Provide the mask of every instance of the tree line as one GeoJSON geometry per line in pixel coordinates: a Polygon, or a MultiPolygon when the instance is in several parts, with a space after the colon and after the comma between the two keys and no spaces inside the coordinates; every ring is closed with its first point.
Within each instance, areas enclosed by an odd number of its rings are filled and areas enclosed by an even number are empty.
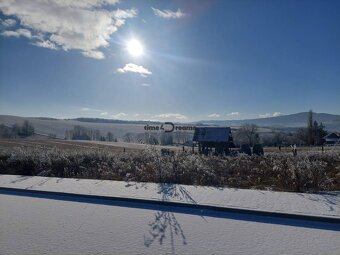
{"type": "Polygon", "coordinates": [[[311,109],[308,114],[307,123],[306,127],[300,128],[294,132],[288,132],[278,131],[271,134],[264,134],[260,135],[259,131],[259,127],[253,124],[247,124],[243,125],[233,133],[234,138],[234,142],[239,145],[246,144],[253,146],[260,143],[265,146],[273,146],[292,145],[292,144],[308,146],[315,146],[322,145],[324,142],[323,137],[328,134],[322,122],[318,123],[313,117],[313,113],[311,109]]]}
{"type": "Polygon", "coordinates": [[[113,133],[109,131],[104,135],[97,129],[90,129],[79,125],[75,125],[73,129],[65,131],[65,140],[87,140],[104,141],[108,141],[112,142],[113,141],[117,142],[117,138],[115,138],[113,133]]]}
{"type": "Polygon", "coordinates": [[[29,121],[25,120],[22,125],[16,123],[12,126],[7,126],[3,124],[0,125],[0,137],[3,138],[23,138],[31,136],[35,134],[35,130],[33,126],[29,121]]]}
{"type": "Polygon", "coordinates": [[[127,133],[122,137],[124,142],[133,142],[154,145],[164,145],[185,144],[190,143],[192,140],[193,134],[188,132],[181,131],[178,131],[169,133],[161,132],[155,132],[135,133],[129,132],[127,133]]]}

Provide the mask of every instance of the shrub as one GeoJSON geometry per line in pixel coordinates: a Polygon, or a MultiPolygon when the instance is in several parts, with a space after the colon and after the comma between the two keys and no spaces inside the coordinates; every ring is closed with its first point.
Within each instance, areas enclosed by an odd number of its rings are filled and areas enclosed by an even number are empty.
{"type": "Polygon", "coordinates": [[[243,153],[247,154],[247,155],[251,156],[252,152],[251,154],[251,149],[250,145],[246,144],[242,144],[241,147],[240,151],[243,153]]]}
{"type": "Polygon", "coordinates": [[[263,156],[264,154],[263,146],[260,144],[255,144],[253,147],[253,154],[257,155],[258,156],[263,156]]]}
{"type": "Polygon", "coordinates": [[[207,156],[185,153],[178,153],[162,155],[161,151],[151,147],[139,152],[115,153],[97,149],[67,150],[44,148],[19,148],[0,149],[0,174],[40,175],[45,176],[102,179],[125,181],[168,183],[177,183],[193,185],[225,186],[239,188],[250,188],[306,192],[333,190],[340,190],[340,152],[318,153],[302,152],[294,158],[291,154],[273,153],[260,157],[243,154],[233,157],[229,156],[223,157],[207,156]]]}

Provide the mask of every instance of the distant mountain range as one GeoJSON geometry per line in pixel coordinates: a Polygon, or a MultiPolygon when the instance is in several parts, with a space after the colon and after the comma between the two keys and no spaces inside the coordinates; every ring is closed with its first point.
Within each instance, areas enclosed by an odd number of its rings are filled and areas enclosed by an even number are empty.
{"type": "MultiPolygon", "coordinates": [[[[243,124],[248,123],[255,124],[261,127],[280,128],[296,128],[305,127],[307,124],[308,112],[303,112],[299,113],[272,117],[251,119],[239,120],[204,120],[191,123],[194,124],[214,125],[225,126],[239,126],[243,124]]],[[[97,123],[103,123],[126,124],[160,124],[161,122],[154,121],[128,120],[105,119],[101,118],[76,118],[72,119],[65,119],[70,120],[82,122],[97,123]]],[[[313,119],[320,123],[322,122],[326,128],[336,129],[340,129],[340,115],[329,114],[325,113],[313,113],[313,119]]]]}
{"type": "MultiPolygon", "coordinates": [[[[12,126],[16,123],[21,124],[26,120],[30,121],[33,125],[37,133],[45,135],[54,134],[59,138],[64,138],[66,130],[70,130],[76,125],[84,126],[84,127],[92,129],[98,129],[102,134],[106,134],[109,131],[114,133],[115,137],[121,137],[128,132],[137,133],[141,133],[145,132],[144,125],[149,124],[159,124],[162,122],[137,121],[115,120],[110,119],[92,118],[59,119],[40,117],[23,117],[7,115],[0,115],[0,124],[4,124],[7,126],[12,126]]],[[[298,128],[306,127],[307,123],[308,112],[304,112],[293,114],[275,117],[254,119],[240,120],[204,120],[186,124],[199,125],[212,125],[238,127],[246,123],[255,124],[262,128],[262,132],[270,132],[273,130],[279,130],[292,131],[298,128]]],[[[328,131],[340,131],[340,115],[336,115],[324,113],[313,113],[314,121],[322,122],[328,131]]]]}
{"type": "MultiPolygon", "coordinates": [[[[280,128],[296,128],[305,127],[307,124],[308,112],[303,112],[299,113],[279,116],[275,117],[262,118],[241,120],[203,120],[196,123],[201,123],[205,125],[214,125],[235,126],[239,126],[243,124],[248,123],[255,124],[261,127],[280,128]]],[[[329,114],[325,113],[313,113],[313,119],[317,121],[318,123],[322,122],[326,128],[331,131],[340,131],[340,115],[329,114]]]]}
{"type": "MultiPolygon", "coordinates": [[[[75,119],[70,119],[71,120],[79,121],[81,122],[100,123],[106,123],[123,124],[159,124],[162,122],[152,121],[133,120],[121,120],[113,119],[95,118],[73,118],[75,119]]],[[[65,120],[70,120],[68,119],[65,120]]]]}

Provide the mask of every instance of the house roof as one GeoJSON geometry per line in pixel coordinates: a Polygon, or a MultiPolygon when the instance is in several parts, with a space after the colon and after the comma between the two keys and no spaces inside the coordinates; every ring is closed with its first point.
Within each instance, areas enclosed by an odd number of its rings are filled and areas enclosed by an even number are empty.
{"type": "Polygon", "coordinates": [[[325,139],[340,139],[340,136],[335,133],[331,133],[323,137],[325,139]]]}
{"type": "Polygon", "coordinates": [[[202,142],[228,142],[230,138],[231,130],[229,127],[196,127],[195,130],[193,141],[202,142]]]}

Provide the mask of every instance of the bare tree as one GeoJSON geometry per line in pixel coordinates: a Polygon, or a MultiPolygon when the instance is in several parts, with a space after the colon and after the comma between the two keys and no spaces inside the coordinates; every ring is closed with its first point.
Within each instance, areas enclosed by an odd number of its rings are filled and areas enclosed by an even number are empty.
{"type": "Polygon", "coordinates": [[[308,113],[307,130],[307,137],[308,141],[307,141],[309,145],[314,145],[313,127],[313,112],[311,109],[308,113]]]}
{"type": "Polygon", "coordinates": [[[3,124],[1,124],[0,127],[0,137],[3,138],[11,138],[12,136],[12,132],[11,128],[8,127],[3,124]]]}
{"type": "Polygon", "coordinates": [[[114,136],[112,132],[107,132],[106,139],[106,140],[112,142],[110,141],[114,141],[114,136]]]}
{"type": "Polygon", "coordinates": [[[98,141],[102,140],[101,139],[101,135],[100,130],[97,129],[93,131],[93,136],[94,136],[93,140],[98,141]]]}
{"type": "Polygon", "coordinates": [[[285,140],[285,134],[281,132],[275,132],[273,139],[274,144],[275,146],[279,146],[283,144],[285,140]]]}
{"type": "Polygon", "coordinates": [[[32,124],[26,120],[25,120],[22,126],[21,130],[21,134],[24,136],[30,136],[34,134],[34,128],[32,124]]]}
{"type": "Polygon", "coordinates": [[[241,143],[246,143],[252,146],[254,146],[254,144],[259,142],[259,135],[257,132],[259,127],[254,124],[243,124],[235,133],[235,137],[238,142],[238,143],[243,144],[241,143]]]}
{"type": "Polygon", "coordinates": [[[173,137],[172,133],[161,133],[160,142],[163,145],[172,145],[173,143],[173,137]]]}
{"type": "Polygon", "coordinates": [[[90,133],[88,129],[79,125],[75,125],[77,126],[74,126],[73,130],[70,131],[72,140],[91,140],[91,136],[88,134],[90,133]]]}
{"type": "Polygon", "coordinates": [[[188,141],[191,141],[192,139],[192,135],[187,132],[183,131],[177,131],[175,132],[174,133],[174,140],[176,143],[183,144],[188,141]]]}
{"type": "Polygon", "coordinates": [[[134,133],[129,132],[127,133],[123,136],[124,143],[125,142],[133,142],[135,141],[135,137],[134,133]]]}
{"type": "Polygon", "coordinates": [[[19,138],[17,137],[19,136],[21,132],[21,128],[19,124],[15,123],[12,128],[13,133],[13,137],[15,138],[19,138]]]}

